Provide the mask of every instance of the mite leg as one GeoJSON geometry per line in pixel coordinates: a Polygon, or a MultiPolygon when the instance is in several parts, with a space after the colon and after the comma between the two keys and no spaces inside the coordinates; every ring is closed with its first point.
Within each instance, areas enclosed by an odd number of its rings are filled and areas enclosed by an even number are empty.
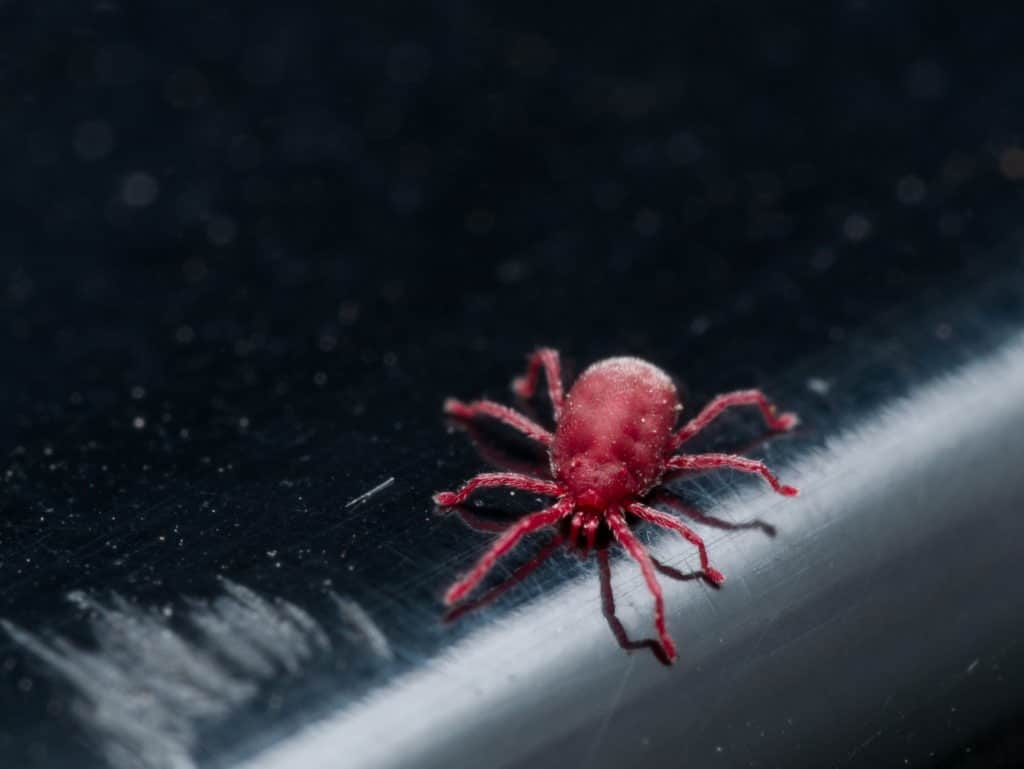
{"type": "Polygon", "coordinates": [[[619,511],[613,509],[606,512],[606,518],[614,535],[640,567],[648,588],[653,596],[655,604],[655,626],[661,643],[668,658],[673,659],[677,656],[674,644],[668,633],[665,621],[663,597],[661,587],[657,580],[654,567],[646,550],[640,542],[636,539],[622,515],[619,511]]]}
{"type": "Polygon", "coordinates": [[[628,506],[628,510],[639,518],[654,524],[677,532],[697,548],[702,570],[709,580],[717,585],[722,584],[725,580],[725,576],[710,564],[705,544],[699,535],[680,521],[666,514],[640,503],[633,503],[628,506]]]}
{"type": "Polygon", "coordinates": [[[500,487],[509,488],[550,496],[559,496],[564,493],[564,489],[556,482],[533,478],[528,476],[511,473],[484,473],[474,477],[466,483],[457,492],[440,492],[434,495],[434,502],[443,507],[449,507],[463,503],[473,492],[479,489],[500,487]]]}
{"type": "Polygon", "coordinates": [[[524,399],[529,399],[535,392],[539,376],[540,369],[543,365],[547,382],[549,396],[551,401],[556,422],[559,420],[563,404],[564,397],[559,354],[556,350],[549,348],[540,348],[530,356],[526,373],[522,376],[513,380],[512,387],[516,395],[524,399]]]}
{"type": "Polygon", "coordinates": [[[484,577],[499,559],[516,545],[525,535],[556,522],[571,512],[574,500],[564,498],[545,510],[526,516],[510,527],[502,534],[469,572],[449,588],[444,597],[445,603],[449,605],[456,603],[468,594],[484,577]]]}
{"type": "Polygon", "coordinates": [[[798,418],[794,413],[779,414],[775,405],[759,390],[745,390],[720,395],[716,397],[695,417],[677,432],[673,440],[673,446],[677,448],[701,431],[725,410],[735,406],[754,405],[759,407],[769,429],[776,431],[789,430],[797,424],[798,418]]]}
{"type": "Polygon", "coordinates": [[[682,455],[671,457],[666,464],[667,468],[673,470],[704,470],[722,468],[731,468],[743,472],[759,474],[766,480],[777,493],[786,496],[795,496],[799,494],[799,490],[793,486],[782,484],[776,476],[767,468],[763,462],[729,454],[711,453],[706,454],[682,455]]]}
{"type": "Polygon", "coordinates": [[[551,433],[522,414],[510,408],[492,401],[482,400],[466,403],[450,398],[444,402],[444,411],[451,416],[461,419],[472,419],[480,415],[489,416],[517,430],[523,434],[547,447],[554,440],[551,433]]]}

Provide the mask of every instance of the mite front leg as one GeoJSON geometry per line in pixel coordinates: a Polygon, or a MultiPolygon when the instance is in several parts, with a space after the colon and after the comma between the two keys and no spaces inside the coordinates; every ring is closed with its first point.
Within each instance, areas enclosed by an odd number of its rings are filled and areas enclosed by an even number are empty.
{"type": "Polygon", "coordinates": [[[559,496],[564,493],[564,489],[556,482],[532,478],[528,476],[511,473],[485,473],[476,476],[467,482],[457,492],[440,492],[434,495],[434,502],[443,507],[449,507],[461,504],[475,491],[482,488],[510,488],[550,496],[559,496]]]}
{"type": "Polygon", "coordinates": [[[755,405],[759,407],[769,429],[775,431],[786,431],[795,426],[799,418],[793,413],[779,414],[776,406],[760,391],[755,389],[738,391],[717,396],[695,417],[677,432],[673,440],[673,447],[677,448],[700,432],[725,410],[736,406],[755,405]]]}
{"type": "Polygon", "coordinates": [[[451,605],[465,597],[486,575],[498,560],[511,549],[526,535],[541,528],[554,524],[571,512],[573,504],[571,499],[565,498],[545,510],[526,516],[506,530],[468,573],[449,588],[444,598],[446,604],[451,605]]]}
{"type": "Polygon", "coordinates": [[[734,455],[715,453],[683,455],[671,457],[665,465],[669,470],[703,470],[723,468],[730,468],[743,472],[759,474],[766,480],[777,493],[786,496],[795,496],[799,494],[799,490],[795,487],[783,484],[778,479],[766,466],[763,462],[734,455]]]}
{"type": "Polygon", "coordinates": [[[553,437],[551,433],[522,414],[510,408],[489,400],[482,400],[466,403],[450,398],[444,402],[444,411],[451,416],[461,419],[472,419],[480,415],[489,416],[507,425],[547,447],[552,443],[553,437]]]}
{"type": "Polygon", "coordinates": [[[641,543],[636,539],[619,510],[609,510],[605,515],[614,536],[639,565],[649,590],[654,598],[655,606],[655,626],[661,643],[669,660],[676,658],[676,650],[673,642],[667,631],[664,613],[664,602],[661,588],[656,576],[654,567],[649,555],[641,543]]]}
{"type": "Polygon", "coordinates": [[[530,356],[526,373],[522,376],[513,380],[512,387],[516,395],[524,399],[530,399],[535,393],[541,367],[544,367],[549,396],[551,401],[556,423],[560,418],[564,397],[559,354],[556,350],[549,348],[540,348],[530,356]]]}
{"type": "Polygon", "coordinates": [[[702,570],[709,580],[716,585],[722,584],[725,580],[725,576],[710,564],[705,544],[700,536],[686,525],[666,514],[640,503],[633,503],[628,506],[628,510],[639,518],[654,524],[677,532],[697,548],[702,570]]]}

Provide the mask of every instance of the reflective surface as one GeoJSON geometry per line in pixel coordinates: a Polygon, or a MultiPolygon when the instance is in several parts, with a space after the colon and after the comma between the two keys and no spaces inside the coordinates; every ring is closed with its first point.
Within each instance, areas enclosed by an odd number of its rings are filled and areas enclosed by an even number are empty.
{"type": "MultiPolygon", "coordinates": [[[[0,124],[5,151],[0,394],[0,755],[16,767],[185,767],[774,766],[990,766],[1018,735],[1021,710],[1021,451],[1024,447],[1024,295],[1020,253],[1019,45],[1007,20],[840,3],[782,19],[754,9],[724,25],[709,6],[630,17],[593,10],[488,15],[453,5],[394,18],[353,18],[336,8],[241,11],[164,3],[137,17],[113,5],[4,9],[18,100],[0,124]],[[439,410],[444,396],[509,398],[508,383],[535,344],[559,346],[572,373],[609,354],[639,354],[678,377],[689,410],[723,390],[756,385],[804,419],[800,431],[765,441],[753,414],[724,418],[694,449],[745,450],[803,489],[797,501],[771,496],[756,480],[718,472],[676,482],[671,490],[686,504],[739,528],[699,525],[726,585],[661,576],[680,661],[668,669],[650,653],[651,605],[635,565],[609,549],[612,614],[597,560],[559,549],[485,605],[447,622],[439,596],[491,538],[433,510],[429,496],[487,467],[467,435],[449,430],[439,410]]],[[[698,565],[691,548],[638,526],[660,562],[683,577],[698,565]]],[[[472,511],[499,523],[533,507],[534,500],[493,494],[472,511]]],[[[538,536],[501,565],[487,588],[527,567],[548,541],[538,536]]]]}
{"type": "MultiPolygon", "coordinates": [[[[600,612],[594,569],[566,584],[565,573],[579,571],[570,558],[532,577],[499,614],[419,668],[250,763],[252,767],[335,766],[341,745],[351,766],[417,766],[556,765],[574,755],[583,766],[670,765],[682,750],[698,764],[720,766],[820,764],[838,760],[865,767],[897,754],[913,763],[933,764],[992,720],[1014,714],[1022,702],[1014,681],[1024,660],[1015,649],[1024,592],[1013,574],[1021,554],[1019,457],[1024,440],[1024,334],[1011,334],[980,359],[946,375],[918,380],[912,395],[870,405],[858,401],[871,386],[866,370],[898,387],[963,351],[962,342],[986,331],[951,307],[924,322],[907,323],[899,351],[826,369],[837,373],[825,396],[814,378],[776,383],[806,414],[803,435],[777,441],[766,451],[805,492],[793,507],[751,485],[708,476],[682,490],[728,521],[755,516],[779,525],[775,540],[745,532],[712,537],[714,560],[731,578],[722,590],[664,579],[682,655],[679,665],[668,671],[645,652],[626,657],[612,642],[600,612]],[[960,342],[951,341],[944,323],[955,329],[960,342]],[[907,360],[911,348],[922,363],[907,360]]],[[[650,605],[641,579],[627,559],[616,559],[622,620],[640,636],[650,633],[650,605]]],[[[658,557],[686,572],[699,566],[690,548],[671,537],[652,537],[658,557]]],[[[988,307],[1020,302],[1019,288],[980,295],[988,307]]],[[[827,358],[810,364],[812,372],[827,366],[827,358]]]]}

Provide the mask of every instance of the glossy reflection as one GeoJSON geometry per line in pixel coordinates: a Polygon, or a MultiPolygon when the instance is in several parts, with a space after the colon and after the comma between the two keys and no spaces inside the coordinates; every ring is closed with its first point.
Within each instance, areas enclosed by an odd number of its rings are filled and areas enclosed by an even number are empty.
{"type": "MultiPolygon", "coordinates": [[[[744,767],[752,756],[778,756],[795,766],[825,765],[840,755],[856,766],[879,765],[879,758],[903,750],[924,760],[948,750],[960,738],[947,728],[929,728],[936,713],[972,729],[1014,706],[999,678],[1024,667],[1015,645],[1024,591],[1012,575],[1021,558],[1019,457],[1024,451],[1024,338],[977,322],[977,315],[951,304],[904,326],[901,348],[866,355],[821,356],[781,386],[779,395],[805,415],[805,434],[763,446],[776,465],[805,490],[797,502],[782,500],[743,479],[713,473],[686,481],[685,497],[728,527],[709,543],[717,564],[731,579],[716,591],[697,579],[664,581],[671,629],[680,641],[680,663],[666,670],[652,654],[624,655],[607,640],[608,629],[647,626],[650,605],[636,569],[615,569],[616,596],[603,598],[591,579],[573,578],[572,559],[550,557],[561,546],[557,535],[531,552],[526,562],[512,577],[529,597],[499,581],[476,604],[463,610],[443,651],[245,764],[262,769],[332,767],[340,745],[353,767],[555,767],[569,760],[598,769],[667,766],[684,754],[696,765],[744,767]],[[896,723],[889,732],[890,707],[912,714],[914,740],[896,723]],[[955,347],[933,332],[936,314],[965,340],[955,347]],[[816,377],[833,383],[823,398],[816,377]]],[[[694,555],[676,536],[657,536],[649,543],[662,563],[686,576],[694,555]]],[[[478,515],[495,533],[504,524],[500,516],[478,515]]],[[[646,640],[626,634],[624,643],[643,646],[646,640]]],[[[433,572],[440,583],[454,568],[433,572]]]]}

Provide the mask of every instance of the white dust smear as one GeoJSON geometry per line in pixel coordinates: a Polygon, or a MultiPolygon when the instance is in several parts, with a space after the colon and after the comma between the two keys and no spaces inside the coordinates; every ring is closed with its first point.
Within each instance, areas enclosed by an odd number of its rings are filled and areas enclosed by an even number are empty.
{"type": "Polygon", "coordinates": [[[115,594],[104,600],[78,591],[68,598],[89,613],[89,625],[96,644],[86,648],[60,636],[34,633],[1,619],[0,625],[17,644],[45,663],[71,684],[77,695],[74,711],[112,766],[118,769],[194,769],[193,751],[200,727],[222,718],[257,695],[260,684],[280,674],[295,674],[307,660],[332,648],[327,635],[310,614],[280,598],[268,599],[243,586],[223,579],[224,593],[211,601],[189,600],[181,631],[171,627],[172,612],[139,606],[115,594]]]}
{"type": "Polygon", "coordinates": [[[352,642],[361,642],[367,646],[369,650],[382,660],[389,661],[393,659],[394,655],[388,639],[366,611],[359,604],[352,600],[332,593],[333,600],[345,624],[350,629],[343,629],[343,634],[352,642]]]}

